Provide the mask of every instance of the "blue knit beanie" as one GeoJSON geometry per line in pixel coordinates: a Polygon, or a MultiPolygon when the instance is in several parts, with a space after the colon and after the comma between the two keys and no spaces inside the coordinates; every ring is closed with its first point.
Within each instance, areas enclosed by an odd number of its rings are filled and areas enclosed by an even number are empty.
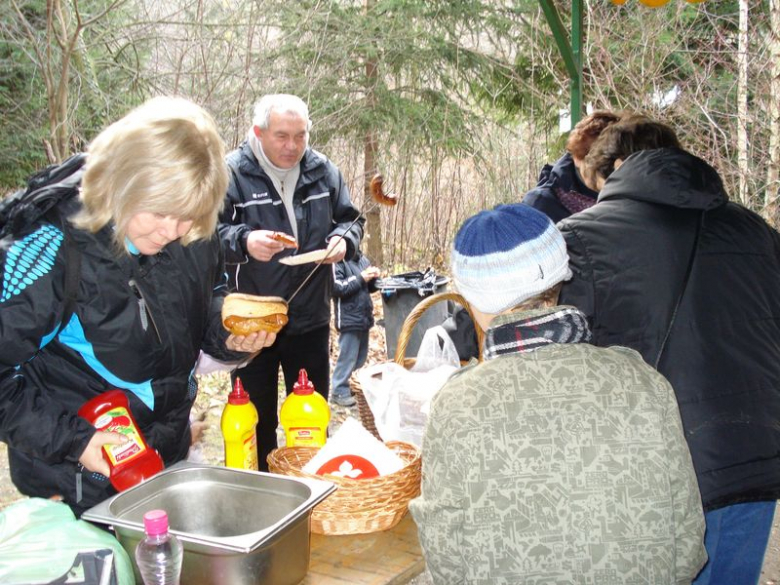
{"type": "Polygon", "coordinates": [[[454,283],[459,293],[473,306],[486,314],[499,314],[545,291],[560,282],[571,278],[565,242],[562,235],[548,217],[527,204],[499,205],[492,210],[483,211],[465,221],[456,236],[451,256],[451,266],[454,283]]]}

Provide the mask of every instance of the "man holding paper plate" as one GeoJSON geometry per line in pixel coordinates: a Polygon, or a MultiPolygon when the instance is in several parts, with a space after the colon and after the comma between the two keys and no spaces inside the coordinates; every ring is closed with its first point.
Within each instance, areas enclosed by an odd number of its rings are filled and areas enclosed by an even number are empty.
{"type": "Polygon", "coordinates": [[[281,365],[288,395],[301,368],[305,368],[316,390],[327,399],[329,390],[329,330],[332,269],[315,269],[319,262],[330,264],[353,257],[362,239],[364,220],[352,202],[341,172],[328,158],[307,146],[311,125],[307,105],[295,95],[276,94],[263,96],[255,106],[253,122],[245,142],[226,157],[231,174],[224,210],[220,217],[219,231],[223,240],[230,283],[234,290],[255,295],[280,297],[290,301],[287,326],[277,335],[276,342],[232,375],[241,379],[260,415],[257,433],[260,470],[267,470],[266,456],[276,445],[278,372],[281,365]]]}

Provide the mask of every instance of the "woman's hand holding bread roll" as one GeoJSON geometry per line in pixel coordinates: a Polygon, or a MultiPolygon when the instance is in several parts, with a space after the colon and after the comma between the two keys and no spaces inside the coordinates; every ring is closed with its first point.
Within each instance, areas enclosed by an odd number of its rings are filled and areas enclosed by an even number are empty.
{"type": "Polygon", "coordinates": [[[259,353],[262,349],[272,346],[276,339],[276,334],[265,331],[260,331],[246,335],[238,335],[230,334],[225,343],[226,347],[230,350],[244,353],[253,354],[259,353]]]}
{"type": "Polygon", "coordinates": [[[225,297],[222,309],[222,324],[231,334],[226,343],[228,348],[235,351],[252,352],[258,351],[273,344],[277,334],[288,321],[287,314],[288,306],[286,301],[280,297],[267,297],[236,293],[231,293],[225,297]]]}

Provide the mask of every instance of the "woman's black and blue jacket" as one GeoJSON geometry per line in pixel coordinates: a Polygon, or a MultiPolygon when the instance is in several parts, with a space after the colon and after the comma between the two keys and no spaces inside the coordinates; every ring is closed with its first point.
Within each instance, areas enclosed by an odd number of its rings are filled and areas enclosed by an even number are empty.
{"type": "MultiPolygon", "coordinates": [[[[80,278],[76,306],[68,322],[62,324],[65,264],[62,228],[42,222],[22,238],[0,240],[0,267],[3,281],[0,290],[0,439],[8,444],[12,480],[20,491],[28,496],[47,497],[59,494],[78,514],[114,492],[103,476],[80,472],[78,461],[95,429],[76,414],[82,403],[113,387],[125,391],[132,411],[148,443],[160,453],[167,466],[186,457],[190,443],[189,413],[197,391],[193,370],[201,349],[221,359],[235,359],[238,355],[225,349],[226,332],[221,325],[221,303],[226,292],[222,250],[217,236],[185,247],[174,241],[155,256],[137,256],[115,249],[110,225],[94,235],[72,227],[66,230],[80,251],[80,278]]],[[[65,217],[76,211],[80,202],[74,197],[60,212],[65,217]]]]}

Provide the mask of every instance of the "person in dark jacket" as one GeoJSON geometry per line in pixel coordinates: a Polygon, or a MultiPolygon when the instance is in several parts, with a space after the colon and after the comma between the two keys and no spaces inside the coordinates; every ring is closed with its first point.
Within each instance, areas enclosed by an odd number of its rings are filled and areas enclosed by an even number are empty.
{"type": "Polygon", "coordinates": [[[84,169],[68,179],[68,188],[75,192],[58,207],[64,225],[42,220],[21,237],[0,240],[0,264],[4,270],[0,300],[0,439],[8,444],[11,479],[20,491],[30,497],[61,498],[78,514],[115,493],[107,479],[110,470],[102,452],[103,445],[124,443],[123,435],[99,431],[76,413],[85,402],[114,387],[123,391],[142,434],[168,466],[185,458],[191,441],[189,414],[198,388],[193,373],[200,349],[226,360],[236,360],[273,342],[274,335],[230,336],[221,325],[221,306],[226,290],[222,253],[215,227],[228,179],[224,161],[224,147],[212,118],[199,107],[183,99],[155,98],[101,132],[89,146],[84,169]],[[66,248],[75,244],[80,258],[77,298],[70,317],[65,323],[66,248]]]}
{"type": "Polygon", "coordinates": [[[620,114],[607,111],[595,111],[576,124],[566,142],[566,153],[553,165],[546,164],[540,174],[537,186],[524,195],[522,202],[542,212],[555,222],[595,205],[597,193],[585,183],[580,175],[579,169],[591,146],[603,130],[620,119],[620,114]]]}
{"type": "Polygon", "coordinates": [[[780,236],[760,216],[729,200],[718,173],[706,162],[682,149],[672,128],[643,117],[631,117],[606,129],[585,160],[586,175],[600,191],[597,205],[558,224],[566,238],[574,277],[561,292],[561,302],[579,307],[590,319],[594,343],[601,346],[624,345],[636,350],[671,382],[678,400],[706,514],[706,545],[710,560],[694,583],[753,584],[759,577],[780,486],[780,276],[780,236]]]}
{"type": "Polygon", "coordinates": [[[380,274],[380,270],[371,264],[368,258],[358,250],[356,257],[350,260],[343,260],[334,266],[334,287],[333,291],[335,315],[335,326],[339,333],[339,354],[333,374],[331,401],[341,406],[352,406],[356,403],[349,386],[349,379],[353,372],[363,366],[367,358],[369,341],[369,331],[374,324],[373,307],[371,293],[377,290],[376,281],[380,274]]]}
{"type": "Polygon", "coordinates": [[[258,452],[261,470],[267,470],[266,456],[277,446],[278,371],[281,365],[287,393],[291,392],[301,368],[305,368],[316,390],[328,399],[330,377],[329,346],[332,271],[322,268],[311,274],[315,264],[285,265],[278,260],[298,254],[327,248],[330,252],[323,263],[331,264],[354,256],[362,238],[364,219],[351,201],[349,191],[338,168],[323,155],[308,146],[310,122],[307,105],[295,95],[266,95],[256,104],[253,122],[245,142],[227,157],[231,177],[219,230],[224,243],[231,288],[244,293],[289,298],[295,294],[288,311],[289,322],[278,336],[275,344],[233,375],[240,378],[259,412],[260,420],[257,428],[258,452]],[[298,245],[289,247],[273,239],[274,232],[282,232],[296,239],[298,245]]]}

